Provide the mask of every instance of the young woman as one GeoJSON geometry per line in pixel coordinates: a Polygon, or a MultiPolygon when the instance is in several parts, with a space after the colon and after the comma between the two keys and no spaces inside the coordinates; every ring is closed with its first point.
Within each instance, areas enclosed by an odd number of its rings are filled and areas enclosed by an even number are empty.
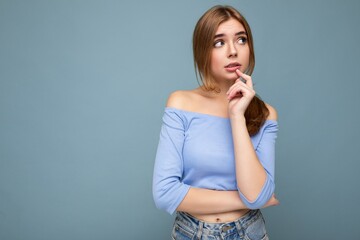
{"type": "Polygon", "coordinates": [[[171,213],[177,212],[172,234],[172,239],[268,239],[262,214],[258,209],[279,204],[274,195],[274,171],[275,141],[278,129],[276,110],[255,96],[251,75],[255,65],[255,60],[251,30],[245,18],[236,10],[229,6],[215,6],[207,11],[197,22],[193,36],[193,50],[195,66],[202,85],[193,90],[173,92],[169,97],[165,110],[155,162],[153,180],[153,195],[157,207],[171,213]]]}

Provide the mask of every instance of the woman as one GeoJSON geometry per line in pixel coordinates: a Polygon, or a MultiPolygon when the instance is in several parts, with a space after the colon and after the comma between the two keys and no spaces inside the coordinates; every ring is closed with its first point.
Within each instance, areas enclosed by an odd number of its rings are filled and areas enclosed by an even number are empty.
{"type": "Polygon", "coordinates": [[[268,239],[263,218],[259,209],[279,204],[274,195],[274,171],[275,141],[278,131],[276,110],[255,96],[251,76],[255,63],[252,35],[248,23],[240,13],[230,6],[215,6],[207,11],[197,22],[193,36],[193,50],[195,66],[202,86],[188,91],[176,91],[170,95],[165,110],[155,163],[153,181],[153,195],[157,207],[170,213],[177,212],[172,235],[172,239],[268,239]]]}

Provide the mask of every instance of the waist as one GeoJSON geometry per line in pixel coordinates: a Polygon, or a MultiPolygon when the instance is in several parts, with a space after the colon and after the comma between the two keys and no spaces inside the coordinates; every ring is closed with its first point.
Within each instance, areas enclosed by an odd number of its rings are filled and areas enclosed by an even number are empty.
{"type": "Polygon", "coordinates": [[[257,209],[258,210],[246,210],[245,214],[238,218],[232,221],[216,222],[210,222],[199,219],[196,217],[184,212],[177,212],[176,219],[176,221],[186,226],[196,228],[201,225],[202,229],[206,229],[209,231],[224,231],[224,225],[227,228],[239,227],[240,226],[243,228],[247,228],[247,226],[262,216],[261,212],[257,209]]]}
{"type": "Polygon", "coordinates": [[[188,213],[188,214],[197,219],[204,222],[213,223],[221,223],[234,221],[246,215],[249,211],[248,209],[242,209],[244,210],[240,210],[231,212],[215,214],[196,214],[188,213]]]}

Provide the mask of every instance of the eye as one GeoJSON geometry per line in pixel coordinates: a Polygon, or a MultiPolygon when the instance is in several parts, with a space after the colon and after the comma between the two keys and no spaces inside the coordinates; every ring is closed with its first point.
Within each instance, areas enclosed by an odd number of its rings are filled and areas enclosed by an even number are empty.
{"type": "Polygon", "coordinates": [[[215,42],[214,45],[215,48],[218,48],[224,45],[224,41],[220,40],[219,40],[215,42]]]}
{"type": "Polygon", "coordinates": [[[238,39],[238,43],[243,45],[247,42],[247,38],[245,37],[241,37],[239,38],[238,39]]]}

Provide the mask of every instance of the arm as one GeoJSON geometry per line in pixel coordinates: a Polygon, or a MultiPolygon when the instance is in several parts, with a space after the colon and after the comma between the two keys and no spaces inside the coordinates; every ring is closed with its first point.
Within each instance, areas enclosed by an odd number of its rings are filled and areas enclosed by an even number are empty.
{"type": "MultiPolygon", "coordinates": [[[[214,214],[228,212],[243,209],[248,209],[239,196],[238,191],[220,191],[204,189],[190,187],[189,191],[177,209],[179,211],[190,212],[194,214],[214,214]]],[[[265,208],[271,206],[278,205],[279,203],[274,194],[267,203],[262,207],[265,208]]]]}
{"type": "MultiPolygon", "coordinates": [[[[237,80],[235,84],[228,90],[229,106],[229,112],[232,128],[236,166],[236,173],[239,192],[241,198],[248,207],[254,209],[263,207],[273,195],[275,186],[274,181],[274,151],[277,128],[277,124],[269,124],[263,131],[263,135],[257,150],[255,151],[246,127],[246,123],[244,113],[248,105],[255,94],[255,92],[252,87],[252,82],[251,77],[242,73],[237,70],[238,75],[245,79],[246,83],[237,80]]],[[[270,113],[269,118],[276,121],[277,119],[276,112],[273,108],[268,106],[270,113]]]]}
{"type": "Polygon", "coordinates": [[[191,187],[188,193],[180,204],[177,210],[179,211],[190,212],[196,214],[213,214],[234,211],[234,210],[247,209],[247,207],[241,200],[237,191],[220,191],[197,188],[191,187]]]}
{"type": "Polygon", "coordinates": [[[246,128],[246,124],[240,119],[234,119],[232,124],[233,130],[234,145],[236,166],[236,173],[239,192],[241,198],[248,207],[254,209],[260,208],[265,205],[269,198],[273,195],[275,187],[274,178],[275,152],[275,143],[277,128],[276,122],[268,122],[261,133],[260,142],[255,151],[249,135],[246,128]]]}

